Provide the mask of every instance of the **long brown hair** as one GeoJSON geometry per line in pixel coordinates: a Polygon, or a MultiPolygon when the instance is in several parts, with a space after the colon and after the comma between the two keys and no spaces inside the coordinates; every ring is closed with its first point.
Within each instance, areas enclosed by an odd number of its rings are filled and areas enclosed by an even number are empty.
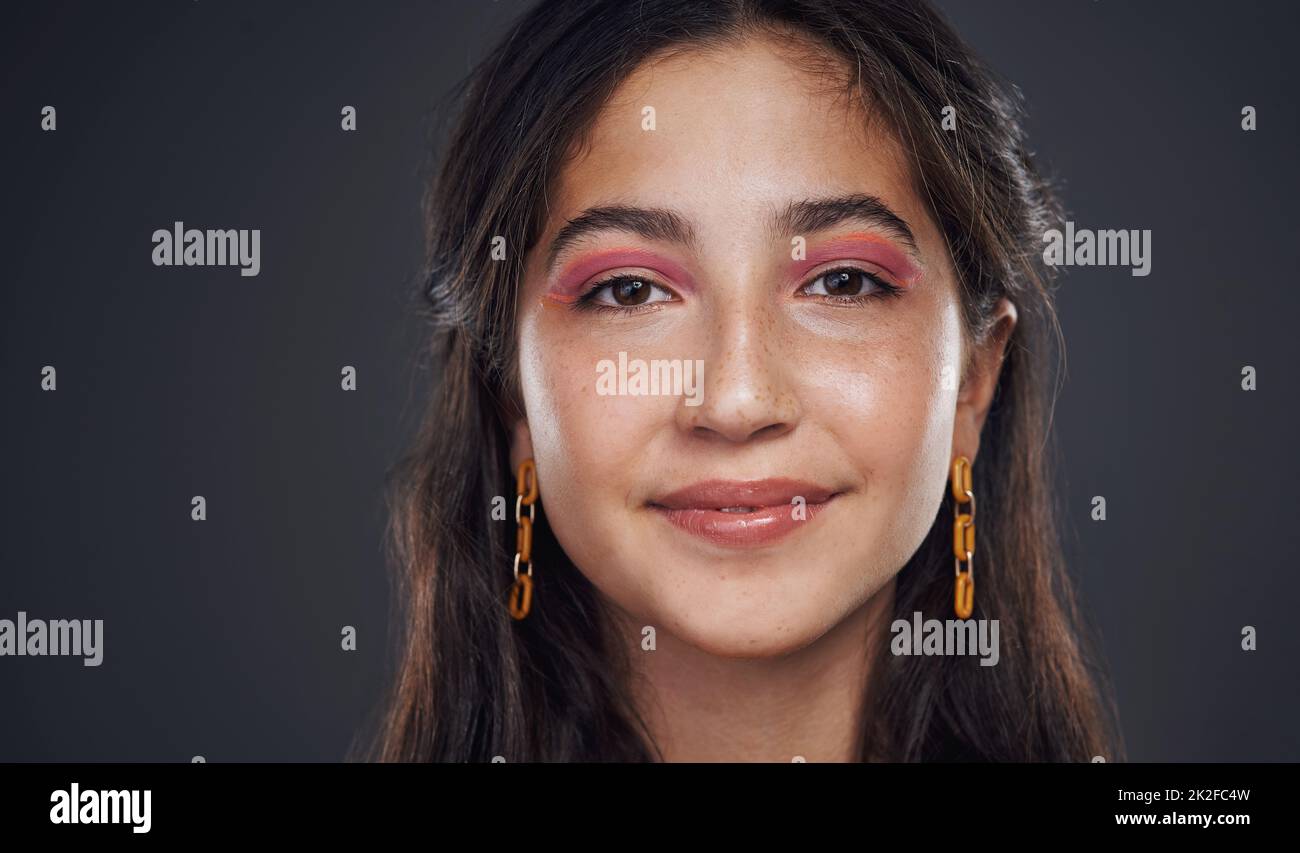
{"type": "MultiPolygon", "coordinates": [[[[1048,274],[1040,255],[1042,233],[1061,217],[1060,208],[1025,148],[1019,91],[998,81],[926,2],[894,0],[545,0],[529,10],[455,91],[460,111],[427,194],[428,262],[418,296],[430,333],[427,355],[438,367],[424,424],[390,477],[391,558],[396,569],[396,671],[368,757],[396,761],[639,761],[660,758],[627,692],[627,661],[608,637],[600,596],[548,533],[542,505],[534,551],[539,579],[532,614],[516,624],[506,609],[515,523],[491,520],[493,497],[513,497],[507,425],[519,413],[514,316],[524,254],[540,236],[547,190],[616,86],[646,58],[762,33],[799,34],[845,71],[846,88],[870,101],[910,155],[914,181],[944,237],[959,275],[966,336],[977,343],[988,333],[991,308],[1005,295],[1020,314],[983,431],[976,483],[980,517],[978,617],[999,619],[1003,648],[998,666],[981,667],[973,657],[894,657],[879,643],[859,734],[861,759],[915,760],[1080,761],[1123,758],[1104,673],[1091,656],[1058,543],[1050,419],[1057,367],[1063,355],[1048,274]],[[490,257],[496,236],[508,247],[505,261],[490,257]],[[945,107],[952,107],[956,130],[941,128],[945,107]]],[[[897,574],[893,617],[945,612],[952,606],[951,510],[944,506],[919,550],[897,574]]]]}

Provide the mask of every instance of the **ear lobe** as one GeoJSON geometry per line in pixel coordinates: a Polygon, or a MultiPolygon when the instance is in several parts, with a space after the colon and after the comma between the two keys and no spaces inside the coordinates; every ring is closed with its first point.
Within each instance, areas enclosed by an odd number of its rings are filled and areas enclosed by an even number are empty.
{"type": "Polygon", "coordinates": [[[1007,347],[1018,319],[1018,313],[1013,303],[1004,297],[995,309],[995,321],[983,344],[977,349],[958,396],[954,427],[953,448],[954,455],[965,455],[974,462],[978,450],[980,434],[995,395],[1007,347]]]}
{"type": "Polygon", "coordinates": [[[533,458],[533,450],[531,438],[531,433],[525,418],[518,418],[511,429],[510,448],[510,457],[512,472],[517,471],[520,464],[526,459],[533,458]]]}

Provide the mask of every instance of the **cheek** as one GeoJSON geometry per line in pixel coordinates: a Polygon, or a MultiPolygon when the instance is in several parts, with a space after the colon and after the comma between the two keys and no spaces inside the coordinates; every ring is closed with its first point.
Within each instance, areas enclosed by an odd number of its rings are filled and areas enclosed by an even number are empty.
{"type": "Polygon", "coordinates": [[[600,465],[601,456],[593,451],[599,444],[598,437],[609,430],[611,425],[603,423],[600,407],[595,404],[594,375],[577,368],[593,358],[584,341],[559,336],[548,330],[545,323],[529,323],[522,330],[520,344],[520,379],[539,479],[548,508],[548,517],[561,515],[554,511],[587,493],[584,481],[593,465],[600,465]]]}
{"type": "Polygon", "coordinates": [[[829,430],[866,490],[862,509],[870,518],[860,531],[885,564],[898,568],[915,551],[933,522],[941,499],[950,459],[961,350],[959,316],[955,304],[945,302],[894,313],[857,341],[825,349],[817,359],[805,359],[807,393],[813,420],[829,430]]]}
{"type": "Polygon", "coordinates": [[[520,344],[520,377],[546,516],[560,544],[579,567],[616,565],[621,543],[616,517],[626,508],[630,488],[654,443],[657,425],[666,417],[656,410],[672,403],[671,399],[598,395],[596,385],[600,360],[617,356],[617,347],[610,353],[607,341],[542,320],[522,325],[520,344]]]}

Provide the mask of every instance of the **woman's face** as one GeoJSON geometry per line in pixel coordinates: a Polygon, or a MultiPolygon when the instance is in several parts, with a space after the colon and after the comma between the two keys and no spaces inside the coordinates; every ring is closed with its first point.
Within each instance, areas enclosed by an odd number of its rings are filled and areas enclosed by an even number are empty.
{"type": "MultiPolygon", "coordinates": [[[[551,198],[545,231],[529,253],[518,312],[520,372],[527,421],[516,431],[513,459],[535,458],[547,523],[573,562],[606,597],[635,620],[713,654],[740,658],[781,654],[816,640],[883,588],[917,549],[940,509],[954,452],[973,458],[995,375],[957,387],[964,355],[955,276],[945,244],[908,180],[902,150],[885,129],[786,56],[777,43],[763,39],[711,52],[692,52],[644,66],[624,82],[598,118],[588,145],[567,165],[551,198]],[[558,253],[551,258],[552,242],[572,222],[558,253]]],[[[545,566],[538,566],[539,596],[544,595],[545,566]]]]}

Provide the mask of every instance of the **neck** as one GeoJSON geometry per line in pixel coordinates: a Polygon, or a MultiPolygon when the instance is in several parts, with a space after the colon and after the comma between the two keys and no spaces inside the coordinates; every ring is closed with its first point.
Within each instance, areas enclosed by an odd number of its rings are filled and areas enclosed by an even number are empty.
{"type": "Polygon", "coordinates": [[[682,762],[850,762],[860,761],[859,725],[863,715],[872,656],[893,604],[894,580],[811,644],[781,656],[755,659],[723,658],[703,652],[660,630],[653,653],[640,650],[640,631],[620,631],[621,636],[633,639],[629,647],[633,699],[665,761],[682,762]]]}

